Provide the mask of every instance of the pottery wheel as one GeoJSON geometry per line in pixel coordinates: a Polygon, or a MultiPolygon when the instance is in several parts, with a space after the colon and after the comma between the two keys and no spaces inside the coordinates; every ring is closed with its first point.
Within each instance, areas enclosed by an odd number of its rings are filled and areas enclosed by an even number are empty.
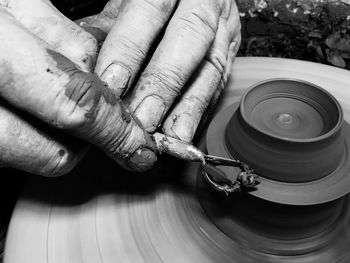
{"type": "MultiPolygon", "coordinates": [[[[110,161],[92,151],[88,156],[71,175],[53,179],[48,179],[35,176],[30,177],[17,204],[10,223],[5,252],[5,263],[25,262],[46,263],[57,263],[140,262],[295,262],[287,255],[267,257],[258,249],[248,246],[244,239],[244,233],[236,238],[222,231],[212,221],[203,208],[198,192],[205,193],[205,184],[198,184],[199,167],[169,158],[162,160],[163,166],[156,167],[151,174],[130,174],[123,171],[110,161]]],[[[232,73],[218,110],[238,101],[245,89],[260,81],[271,78],[295,78],[311,82],[327,90],[337,98],[343,107],[345,120],[350,123],[350,75],[347,71],[319,64],[294,60],[271,58],[237,58],[232,69],[232,73]]],[[[339,258],[331,257],[328,250],[320,251],[325,262],[338,262],[349,256],[347,244],[338,239],[339,258]]],[[[349,237],[349,220],[347,214],[344,218],[338,233],[349,237]]],[[[315,262],[310,254],[307,258],[300,257],[297,262],[315,262]]]]}

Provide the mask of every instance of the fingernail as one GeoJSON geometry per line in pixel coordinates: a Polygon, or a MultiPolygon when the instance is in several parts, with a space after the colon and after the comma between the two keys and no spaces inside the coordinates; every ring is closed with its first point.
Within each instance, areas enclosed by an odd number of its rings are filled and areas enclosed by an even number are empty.
{"type": "Polygon", "coordinates": [[[139,172],[143,172],[150,169],[153,166],[157,159],[157,157],[155,153],[149,149],[145,148],[141,148],[134,152],[130,158],[128,163],[131,169],[132,169],[139,172]]]}
{"type": "Polygon", "coordinates": [[[168,135],[179,139],[183,141],[189,142],[192,141],[194,135],[197,127],[198,126],[198,122],[185,113],[181,114],[178,114],[171,116],[170,115],[165,123],[164,122],[163,128],[163,132],[168,135]]]}
{"type": "Polygon", "coordinates": [[[151,95],[147,97],[139,104],[134,113],[135,115],[141,123],[144,129],[148,132],[153,132],[158,127],[164,116],[165,112],[165,105],[163,101],[159,96],[155,95],[151,95]]]}
{"type": "Polygon", "coordinates": [[[121,96],[126,92],[129,80],[130,80],[131,74],[129,70],[122,66],[118,64],[110,64],[106,69],[101,76],[101,80],[105,82],[115,93],[117,96],[121,96]]]}

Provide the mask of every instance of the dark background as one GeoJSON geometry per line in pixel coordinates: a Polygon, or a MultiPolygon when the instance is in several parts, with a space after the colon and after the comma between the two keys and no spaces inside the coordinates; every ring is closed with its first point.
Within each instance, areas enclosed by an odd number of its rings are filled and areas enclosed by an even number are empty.
{"type": "Polygon", "coordinates": [[[86,16],[92,15],[97,13],[101,10],[102,10],[104,6],[107,2],[107,0],[98,0],[100,1],[94,0],[52,0],[51,2],[64,14],[74,20],[86,16]]]}
{"type": "MultiPolygon", "coordinates": [[[[320,0],[236,0],[240,12],[242,25],[242,34],[243,38],[241,47],[238,56],[263,56],[292,58],[306,60],[335,66],[350,69],[350,2],[346,0],[334,0],[332,1],[320,0]]],[[[82,17],[94,14],[101,10],[108,0],[52,0],[57,8],[67,16],[74,20],[82,17]]]]}

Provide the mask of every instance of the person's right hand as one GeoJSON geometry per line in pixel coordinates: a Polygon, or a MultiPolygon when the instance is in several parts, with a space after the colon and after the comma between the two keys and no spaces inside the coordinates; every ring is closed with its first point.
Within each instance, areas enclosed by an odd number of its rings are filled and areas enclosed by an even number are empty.
{"type": "Polygon", "coordinates": [[[0,0],[0,165],[12,167],[37,174],[55,176],[67,173],[78,161],[87,145],[73,137],[77,137],[95,145],[125,168],[141,171],[150,168],[156,160],[155,145],[149,134],[140,127],[126,107],[98,78],[91,73],[97,54],[97,41],[88,33],[66,18],[47,0],[0,0]],[[70,137],[66,133],[58,132],[56,127],[74,136],[70,137]]]}
{"type": "Polygon", "coordinates": [[[96,15],[79,20],[79,24],[103,40],[103,32],[108,34],[100,50],[96,65],[95,72],[108,86],[115,94],[128,101],[131,109],[147,132],[152,133],[160,130],[167,135],[186,142],[191,142],[200,123],[203,124],[225,86],[232,62],[239,48],[241,36],[240,31],[240,16],[235,0],[109,0],[102,12],[96,15]]]}

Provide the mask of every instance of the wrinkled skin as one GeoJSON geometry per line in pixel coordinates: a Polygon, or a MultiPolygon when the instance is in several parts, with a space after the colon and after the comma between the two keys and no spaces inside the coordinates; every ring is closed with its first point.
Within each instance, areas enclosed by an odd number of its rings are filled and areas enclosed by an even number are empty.
{"type": "Polygon", "coordinates": [[[154,132],[158,127],[162,127],[163,133],[190,142],[194,135],[200,120],[209,103],[215,103],[216,99],[223,88],[232,62],[240,43],[240,25],[238,12],[235,2],[231,0],[204,0],[176,1],[172,0],[142,1],[133,0],[125,1],[111,1],[116,14],[115,23],[107,26],[106,17],[111,17],[111,12],[104,11],[98,16],[87,18],[83,24],[99,27],[109,33],[103,45],[98,58],[95,71],[118,96],[126,96],[132,110],[148,132],[154,132]],[[154,42],[166,23],[168,23],[163,36],[157,45],[153,54],[149,52],[154,42]],[[151,56],[150,61],[138,80],[137,78],[147,56],[151,56]],[[172,104],[182,94],[176,106],[172,104]]]}
{"type": "Polygon", "coordinates": [[[157,149],[150,135],[159,127],[168,135],[187,141],[192,140],[200,120],[208,105],[213,104],[224,86],[230,66],[240,44],[240,26],[237,8],[233,0],[188,0],[184,1],[166,0],[111,0],[101,13],[74,23],[59,13],[48,0],[0,0],[0,164],[47,176],[55,176],[64,174],[71,170],[84,154],[89,143],[98,147],[114,160],[127,169],[142,171],[149,169],[157,160],[157,149]],[[103,44],[98,54],[99,42],[103,44]]]}

